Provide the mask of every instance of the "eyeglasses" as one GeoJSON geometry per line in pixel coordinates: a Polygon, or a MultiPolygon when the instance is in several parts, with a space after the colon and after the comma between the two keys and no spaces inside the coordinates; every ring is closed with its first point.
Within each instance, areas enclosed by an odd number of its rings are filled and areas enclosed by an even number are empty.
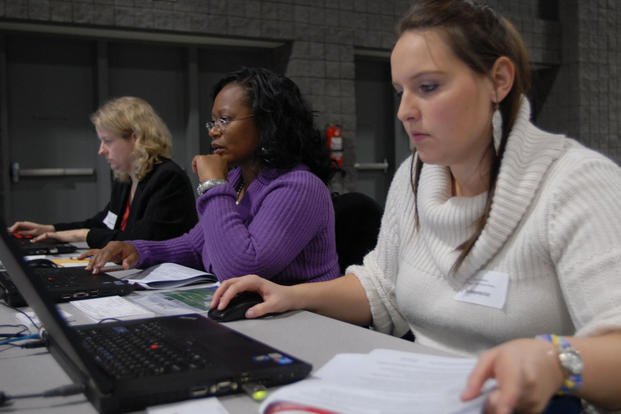
{"type": "Polygon", "coordinates": [[[248,116],[239,118],[235,118],[231,119],[222,117],[216,120],[207,122],[204,124],[208,132],[215,128],[220,132],[223,132],[229,124],[235,121],[240,121],[249,119],[254,117],[254,115],[250,115],[248,116]]]}

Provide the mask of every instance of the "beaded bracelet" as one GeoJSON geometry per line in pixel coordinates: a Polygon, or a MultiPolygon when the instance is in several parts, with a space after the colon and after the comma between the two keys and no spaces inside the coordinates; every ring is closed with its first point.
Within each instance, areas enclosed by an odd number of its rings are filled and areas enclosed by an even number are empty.
{"type": "Polygon", "coordinates": [[[566,374],[562,385],[558,393],[562,395],[574,393],[582,386],[582,373],[584,365],[580,354],[574,349],[569,341],[564,337],[551,334],[546,334],[544,335],[537,335],[536,338],[550,342],[554,347],[556,351],[558,360],[566,374]]]}

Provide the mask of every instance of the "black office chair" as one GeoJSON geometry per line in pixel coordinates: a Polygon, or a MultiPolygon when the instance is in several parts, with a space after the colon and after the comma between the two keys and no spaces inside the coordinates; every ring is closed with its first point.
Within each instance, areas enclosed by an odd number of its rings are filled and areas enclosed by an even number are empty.
{"type": "MultiPolygon", "coordinates": [[[[365,255],[376,246],[383,209],[374,199],[362,193],[356,192],[344,193],[346,194],[333,193],[332,197],[335,213],[336,245],[341,273],[344,274],[347,267],[353,264],[361,264],[365,255]]],[[[414,342],[416,336],[409,330],[402,338],[409,341],[414,342]]]]}
{"type": "Polygon", "coordinates": [[[336,245],[341,273],[351,264],[361,264],[364,256],[375,247],[377,240],[383,209],[374,199],[362,193],[355,192],[340,194],[334,192],[332,196],[335,213],[335,223],[336,245]]]}

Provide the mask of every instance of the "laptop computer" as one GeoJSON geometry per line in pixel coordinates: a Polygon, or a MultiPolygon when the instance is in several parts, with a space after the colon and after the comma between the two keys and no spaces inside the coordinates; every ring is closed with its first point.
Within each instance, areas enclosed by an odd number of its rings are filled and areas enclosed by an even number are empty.
{"type": "Polygon", "coordinates": [[[31,242],[32,237],[28,237],[13,235],[24,255],[52,255],[57,254],[72,253],[76,251],[77,247],[72,244],[58,241],[52,239],[40,242],[34,243],[31,242]]]}
{"type": "Polygon", "coordinates": [[[46,288],[24,263],[14,241],[6,232],[4,224],[0,220],[0,259],[14,279],[15,284],[39,318],[48,335],[50,352],[76,384],[83,385],[85,395],[97,410],[102,413],[140,410],[148,406],[198,397],[214,396],[238,392],[245,384],[260,383],[267,387],[289,383],[305,378],[313,368],[310,364],[197,314],[192,314],[74,326],[68,325],[51,299],[46,288]]]}
{"type": "MultiPolygon", "coordinates": [[[[134,286],[126,281],[118,279],[106,273],[93,274],[82,267],[32,267],[33,274],[39,278],[42,284],[46,289],[51,300],[55,302],[64,302],[75,300],[116,295],[123,296],[134,291],[134,286]]],[[[9,306],[18,307],[27,305],[26,301],[16,287],[10,272],[0,270],[0,296],[9,306]]]]}

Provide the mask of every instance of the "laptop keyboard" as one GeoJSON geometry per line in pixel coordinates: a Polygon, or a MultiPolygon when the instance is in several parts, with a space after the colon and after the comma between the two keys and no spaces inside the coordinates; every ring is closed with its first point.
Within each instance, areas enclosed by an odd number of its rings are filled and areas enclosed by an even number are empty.
{"type": "Polygon", "coordinates": [[[84,284],[84,278],[90,276],[89,274],[85,274],[84,268],[80,267],[71,268],[71,267],[62,268],[62,273],[60,273],[54,268],[47,268],[43,267],[41,268],[34,268],[33,270],[36,275],[45,277],[47,280],[47,287],[61,289],[73,288],[84,284]]]}
{"type": "Polygon", "coordinates": [[[108,327],[104,324],[93,327],[76,330],[82,339],[82,345],[94,358],[97,364],[108,374],[116,379],[143,377],[204,368],[210,363],[203,356],[205,351],[196,338],[189,336],[182,338],[168,336],[168,330],[158,320],[120,326],[112,326],[108,327]]]}

